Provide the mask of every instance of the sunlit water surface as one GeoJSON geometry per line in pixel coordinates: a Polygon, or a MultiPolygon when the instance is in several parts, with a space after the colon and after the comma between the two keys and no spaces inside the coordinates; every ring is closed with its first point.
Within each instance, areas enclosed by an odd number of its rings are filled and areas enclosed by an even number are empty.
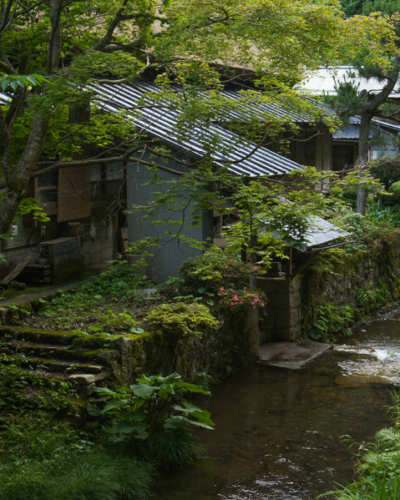
{"type": "Polygon", "coordinates": [[[315,500],[318,495],[333,489],[336,484],[345,484],[353,479],[354,458],[348,445],[352,442],[371,441],[376,431],[391,424],[387,409],[391,402],[393,386],[386,383],[397,381],[400,370],[400,315],[391,319],[374,322],[349,342],[323,355],[300,370],[292,371],[260,366],[254,366],[225,380],[213,387],[211,398],[202,398],[197,402],[210,411],[216,424],[215,431],[201,433],[209,457],[190,467],[160,478],[152,499],[159,500],[315,500]],[[351,436],[352,441],[344,439],[345,434],[351,436]]]}

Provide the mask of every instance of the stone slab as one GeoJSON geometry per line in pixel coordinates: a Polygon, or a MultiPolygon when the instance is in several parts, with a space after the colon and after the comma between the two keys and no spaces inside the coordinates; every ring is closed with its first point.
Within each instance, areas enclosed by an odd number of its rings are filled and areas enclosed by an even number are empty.
{"type": "Polygon", "coordinates": [[[300,342],[279,342],[267,343],[261,346],[260,347],[260,363],[266,365],[290,369],[299,369],[317,357],[331,348],[331,346],[327,344],[323,344],[307,340],[300,342]]]}

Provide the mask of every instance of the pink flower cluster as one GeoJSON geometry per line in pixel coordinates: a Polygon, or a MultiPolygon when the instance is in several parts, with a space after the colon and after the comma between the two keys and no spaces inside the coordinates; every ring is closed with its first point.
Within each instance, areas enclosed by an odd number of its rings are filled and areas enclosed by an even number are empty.
{"type": "Polygon", "coordinates": [[[248,263],[236,261],[230,257],[229,262],[223,265],[223,269],[222,271],[225,276],[234,277],[242,277],[250,273],[258,275],[260,271],[260,267],[259,266],[248,263]]]}
{"type": "Polygon", "coordinates": [[[226,289],[225,290],[222,286],[217,296],[221,297],[220,304],[223,305],[223,304],[232,306],[249,305],[251,304],[254,310],[258,307],[264,308],[266,304],[266,298],[264,294],[256,293],[252,293],[246,289],[248,288],[244,286],[243,290],[237,291],[230,288],[226,289]]]}

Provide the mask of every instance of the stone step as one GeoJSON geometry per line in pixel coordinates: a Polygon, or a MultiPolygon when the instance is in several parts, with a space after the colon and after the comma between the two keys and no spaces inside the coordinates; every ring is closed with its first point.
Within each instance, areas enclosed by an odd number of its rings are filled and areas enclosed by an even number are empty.
{"type": "Polygon", "coordinates": [[[69,374],[65,372],[50,372],[42,368],[38,368],[33,370],[29,369],[25,371],[28,372],[35,373],[38,379],[49,379],[58,381],[61,380],[66,380],[73,381],[80,385],[90,385],[95,384],[106,379],[110,376],[110,372],[105,370],[94,374],[92,373],[79,373],[69,374]]]}
{"type": "Polygon", "coordinates": [[[94,393],[95,386],[100,382],[102,382],[109,378],[111,372],[105,370],[94,374],[92,373],[77,373],[69,375],[67,372],[49,372],[45,369],[39,368],[37,369],[26,369],[25,371],[35,375],[36,380],[46,382],[51,382],[52,384],[62,382],[68,382],[72,383],[81,398],[86,399],[94,393]]]}
{"type": "MultiPolygon", "coordinates": [[[[5,326],[0,326],[0,339],[10,340],[9,339],[30,341],[31,342],[49,343],[59,345],[71,345],[74,341],[79,338],[79,334],[74,332],[43,330],[23,327],[5,326]]],[[[96,345],[98,339],[94,338],[92,345],[96,345]]],[[[90,338],[89,336],[86,342],[90,346],[90,338]]]]}
{"type": "Polygon", "coordinates": [[[94,349],[72,348],[51,344],[40,343],[7,339],[5,343],[7,348],[16,353],[22,353],[29,357],[49,359],[60,359],[66,361],[81,363],[84,361],[94,361],[99,364],[110,366],[114,361],[118,361],[120,358],[120,354],[118,350],[102,349],[92,350],[94,349]]]}
{"type": "MultiPolygon", "coordinates": [[[[96,374],[104,370],[104,366],[100,365],[87,364],[77,363],[73,361],[69,361],[56,359],[39,358],[20,356],[17,361],[21,366],[34,369],[43,369],[48,371],[46,372],[54,373],[58,372],[68,375],[77,373],[96,374]]],[[[6,364],[10,364],[15,362],[15,356],[9,356],[2,359],[2,362],[6,364]]]]}

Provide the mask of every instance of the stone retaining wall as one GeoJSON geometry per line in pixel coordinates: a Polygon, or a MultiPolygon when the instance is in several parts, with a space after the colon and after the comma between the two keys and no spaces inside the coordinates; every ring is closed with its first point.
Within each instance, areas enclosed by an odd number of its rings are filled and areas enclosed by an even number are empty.
{"type": "Polygon", "coordinates": [[[268,298],[267,317],[260,326],[262,330],[261,342],[276,340],[292,341],[302,336],[308,336],[322,307],[329,305],[333,306],[339,315],[346,308],[352,314],[354,323],[386,303],[398,300],[400,296],[400,246],[382,242],[367,252],[321,254],[318,261],[304,270],[302,274],[291,280],[284,278],[258,278],[257,286],[265,292],[268,298]]]}

